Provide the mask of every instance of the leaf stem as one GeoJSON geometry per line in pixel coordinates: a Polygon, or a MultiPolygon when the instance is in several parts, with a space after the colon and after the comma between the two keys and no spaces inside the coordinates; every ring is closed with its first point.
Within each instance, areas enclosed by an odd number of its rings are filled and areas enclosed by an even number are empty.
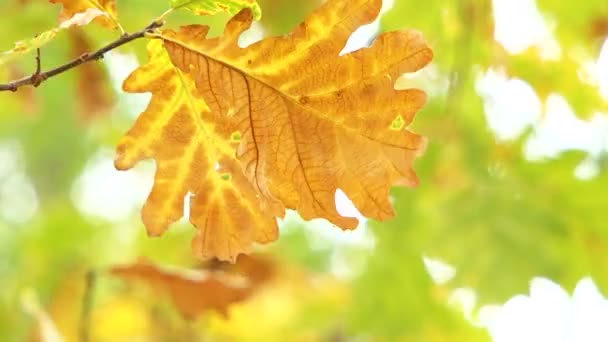
{"type": "Polygon", "coordinates": [[[107,10],[99,3],[95,0],[89,0],[89,3],[104,13],[108,15],[107,16],[116,26],[120,31],[121,35],[122,36],[126,35],[126,32],[120,23],[114,15],[107,10]]]}
{"type": "Polygon", "coordinates": [[[170,14],[174,11],[174,8],[169,8],[169,9],[159,16],[155,21],[162,21],[170,14]]]}
{"type": "Polygon", "coordinates": [[[164,25],[164,21],[155,20],[145,28],[132,34],[124,34],[118,39],[110,43],[96,51],[82,54],[81,56],[65,64],[45,72],[40,72],[40,55],[38,50],[37,57],[37,72],[28,77],[12,81],[6,84],[0,84],[0,92],[5,91],[10,91],[14,92],[24,86],[32,86],[37,87],[42,83],[48,79],[63,73],[80,65],[90,62],[98,60],[103,58],[104,54],[130,42],[144,37],[148,34],[153,32],[164,25]]]}
{"type": "Polygon", "coordinates": [[[117,19],[112,16],[110,16],[110,17],[116,25],[119,30],[121,34],[121,36],[125,36],[127,34],[125,30],[117,19]]]}

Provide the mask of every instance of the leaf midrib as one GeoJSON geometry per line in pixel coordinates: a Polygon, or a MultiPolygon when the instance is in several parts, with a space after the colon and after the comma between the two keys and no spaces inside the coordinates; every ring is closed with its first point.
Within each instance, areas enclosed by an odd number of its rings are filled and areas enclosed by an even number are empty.
{"type": "MultiPolygon", "coordinates": [[[[328,120],[344,129],[382,145],[397,148],[413,151],[416,149],[385,142],[363,134],[356,130],[347,126],[341,125],[341,122],[334,120],[316,109],[311,107],[307,107],[302,104],[295,98],[278,89],[274,86],[265,82],[237,67],[204,53],[197,49],[193,48],[181,41],[170,38],[159,34],[157,37],[162,40],[170,42],[190,51],[194,52],[200,55],[224,66],[228,68],[236,71],[246,78],[248,77],[278,93],[282,97],[286,99],[296,106],[312,111],[316,116],[324,120],[328,120]]],[[[419,53],[420,51],[415,52],[419,53]]]]}

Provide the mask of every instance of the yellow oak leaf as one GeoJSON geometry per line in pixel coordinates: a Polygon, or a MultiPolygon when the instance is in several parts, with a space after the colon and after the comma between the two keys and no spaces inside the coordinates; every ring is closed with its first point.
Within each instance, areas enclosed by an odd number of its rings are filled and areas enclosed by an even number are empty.
{"type": "MultiPolygon", "coordinates": [[[[207,39],[208,26],[195,25],[182,27],[178,32],[166,31],[159,35],[175,66],[195,80],[196,86],[218,122],[228,122],[241,137],[237,153],[244,173],[260,197],[269,202],[279,200],[288,208],[297,210],[304,219],[324,218],[345,229],[354,229],[358,223],[357,219],[340,215],[335,206],[335,193],[339,188],[349,197],[364,216],[384,221],[395,215],[389,199],[389,192],[392,185],[416,186],[418,181],[411,164],[424,148],[426,139],[407,130],[416,112],[426,103],[426,94],[419,89],[396,90],[393,83],[402,74],[419,70],[431,61],[432,53],[421,34],[411,30],[382,33],[370,47],[339,56],[350,36],[357,28],[376,20],[381,8],[382,0],[329,0],[313,13],[289,35],[265,39],[246,48],[238,47],[239,35],[250,27],[253,17],[251,10],[244,9],[228,23],[222,37],[207,39]]],[[[188,130],[176,131],[176,135],[188,134],[188,130]]]]}
{"type": "Polygon", "coordinates": [[[370,48],[342,55],[341,51],[353,31],[377,18],[382,4],[381,0],[332,0],[325,3],[288,36],[269,38],[245,48],[238,47],[238,38],[251,24],[254,15],[250,9],[243,10],[230,21],[221,37],[206,39],[209,27],[197,25],[186,26],[177,32],[168,30],[155,35],[159,40],[149,44],[150,61],[132,74],[124,83],[125,92],[152,92],[151,104],[119,144],[116,167],[122,170],[131,168],[140,160],[152,158],[158,163],[155,184],[141,215],[150,235],[160,235],[182,216],[185,196],[191,194],[190,220],[198,229],[192,246],[199,257],[234,261],[239,254],[248,252],[252,244],[272,242],[278,236],[276,218],[283,217],[285,208],[296,209],[304,219],[324,218],[345,229],[355,229],[358,220],[338,214],[335,202],[336,190],[341,189],[365,216],[382,221],[395,215],[389,199],[390,188],[395,185],[416,186],[418,180],[412,168],[413,161],[424,149],[426,139],[405,129],[426,101],[426,93],[417,89],[396,90],[393,83],[402,74],[419,70],[432,60],[432,52],[419,32],[408,30],[381,34],[370,48]]]}
{"type": "Polygon", "coordinates": [[[53,4],[59,3],[63,5],[63,7],[59,15],[59,21],[63,24],[78,19],[78,21],[86,21],[87,23],[93,19],[98,23],[108,28],[113,29],[117,27],[117,19],[116,0],[48,0],[53,4]]]}
{"type": "Polygon", "coordinates": [[[134,126],[119,143],[115,164],[118,170],[129,169],[142,159],[155,158],[157,169],[154,186],[141,214],[150,235],[158,236],[183,216],[184,198],[191,193],[190,220],[198,229],[193,244],[194,253],[203,259],[214,258],[234,261],[239,254],[248,252],[254,242],[267,243],[275,240],[278,236],[276,218],[284,215],[284,208],[277,202],[261,201],[252,186],[245,177],[235,156],[235,149],[228,125],[223,125],[217,112],[210,112],[194,82],[189,75],[182,72],[172,64],[160,41],[151,41],[148,46],[150,61],[131,74],[124,84],[125,92],[152,92],[152,98],[147,110],[141,114],[134,126]]]}

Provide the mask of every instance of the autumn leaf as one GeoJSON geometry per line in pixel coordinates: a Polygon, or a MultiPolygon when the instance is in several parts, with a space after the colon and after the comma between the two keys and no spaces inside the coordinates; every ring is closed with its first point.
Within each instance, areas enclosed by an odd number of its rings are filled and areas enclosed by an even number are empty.
{"type": "Polygon", "coordinates": [[[100,24],[108,28],[114,29],[118,26],[117,21],[116,0],[48,0],[54,4],[59,3],[63,5],[63,7],[59,15],[59,20],[62,25],[67,21],[71,20],[80,16],[84,16],[89,18],[89,22],[93,19],[100,24]]]}
{"type": "MultiPolygon", "coordinates": [[[[113,105],[114,101],[109,83],[101,64],[97,63],[86,63],[77,70],[78,85],[76,91],[78,95],[76,99],[78,106],[78,111],[82,119],[89,120],[107,113],[113,105]]],[[[70,30],[69,35],[72,46],[72,53],[75,58],[87,52],[92,50],[92,49],[86,36],[82,30],[70,30]]]]}
{"type": "Polygon", "coordinates": [[[121,170],[129,169],[142,159],[153,158],[157,161],[156,182],[141,215],[150,235],[160,235],[183,215],[184,198],[188,193],[192,193],[190,220],[199,230],[193,244],[194,253],[204,259],[216,257],[222,260],[235,260],[238,254],[247,252],[254,242],[265,243],[275,240],[278,235],[275,217],[283,216],[283,207],[269,203],[264,214],[254,189],[244,176],[234,154],[234,145],[228,132],[222,129],[221,119],[217,113],[210,112],[190,77],[173,66],[160,41],[151,41],[148,47],[150,58],[149,62],[134,72],[123,84],[126,92],[152,92],[152,100],[146,111],[141,114],[135,125],[119,144],[116,167],[121,170]]]}
{"type": "Polygon", "coordinates": [[[255,0],[170,0],[172,8],[177,9],[184,9],[189,10],[199,15],[213,15],[224,12],[235,14],[244,8],[250,8],[254,14],[255,20],[260,19],[262,11],[255,0]]]}
{"type": "Polygon", "coordinates": [[[190,220],[199,230],[192,246],[199,257],[234,260],[238,254],[247,252],[254,242],[266,243],[277,239],[276,217],[283,217],[285,207],[297,210],[304,219],[325,218],[342,228],[353,229],[359,224],[355,218],[340,216],[335,206],[335,192],[342,188],[363,214],[381,221],[394,216],[388,195],[392,185],[416,185],[418,181],[411,167],[412,161],[424,148],[424,138],[405,130],[427,98],[421,90],[394,90],[394,82],[402,73],[417,71],[430,61],[432,53],[419,33],[412,31],[392,32],[381,35],[371,48],[338,56],[351,33],[358,27],[374,20],[380,12],[381,1],[360,1],[354,4],[343,0],[327,2],[289,36],[268,39],[244,49],[238,47],[237,38],[252,23],[253,11],[246,9],[229,21],[223,37],[205,40],[208,26],[184,26],[179,32],[165,31],[160,37],[165,44],[150,43],[150,62],[132,74],[125,83],[125,90],[131,92],[153,92],[152,101],[133,128],[119,144],[116,165],[119,170],[131,169],[139,160],[150,158],[156,159],[158,167],[154,188],[143,210],[142,217],[150,235],[159,235],[182,216],[184,197],[192,193],[190,220]]]}
{"type": "Polygon", "coordinates": [[[147,262],[139,262],[132,265],[112,268],[111,273],[127,280],[139,280],[153,287],[158,291],[169,295],[176,307],[185,318],[193,319],[205,311],[214,310],[226,316],[228,308],[233,304],[247,299],[259,283],[250,281],[248,277],[233,273],[228,273],[220,271],[212,272],[200,270],[169,269],[156,266],[147,262]]]}
{"type": "Polygon", "coordinates": [[[424,149],[425,139],[405,129],[426,100],[426,94],[418,89],[394,90],[394,82],[402,73],[418,71],[432,59],[432,52],[419,32],[411,31],[392,32],[381,34],[370,48],[339,56],[346,42],[354,30],[373,21],[378,15],[382,4],[380,0],[333,0],[325,3],[288,36],[267,39],[245,48],[238,47],[238,36],[251,25],[253,17],[251,10],[243,10],[228,23],[224,35],[213,39],[205,39],[208,30],[206,26],[185,26],[178,32],[166,31],[161,36],[174,64],[185,73],[191,74],[211,111],[232,124],[242,136],[238,156],[248,179],[265,200],[278,199],[288,208],[297,210],[304,219],[325,218],[342,228],[351,229],[357,226],[357,219],[340,216],[335,207],[335,192],[341,188],[365,216],[384,221],[395,215],[388,198],[392,185],[416,185],[418,181],[411,166],[413,160],[424,149]]]}
{"type": "Polygon", "coordinates": [[[250,255],[240,255],[236,263],[228,263],[215,260],[211,260],[202,266],[206,269],[223,271],[232,274],[238,274],[247,278],[251,282],[252,286],[257,286],[266,282],[275,276],[277,271],[275,263],[272,259],[267,256],[262,254],[254,254],[250,255]]]}

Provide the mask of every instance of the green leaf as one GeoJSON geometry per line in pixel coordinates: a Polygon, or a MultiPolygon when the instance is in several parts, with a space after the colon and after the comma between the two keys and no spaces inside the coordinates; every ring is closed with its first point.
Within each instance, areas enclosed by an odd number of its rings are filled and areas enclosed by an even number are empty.
{"type": "Polygon", "coordinates": [[[505,65],[508,73],[514,77],[517,77],[527,81],[535,90],[541,99],[544,100],[551,94],[556,93],[562,95],[573,108],[577,116],[581,118],[588,118],[593,117],[596,113],[608,111],[608,102],[603,99],[596,85],[581,81],[581,62],[573,59],[571,56],[565,56],[558,61],[543,61],[539,59],[534,52],[529,52],[516,56],[512,56],[506,59],[505,65]],[[559,69],[561,72],[554,72],[559,69]]]}
{"type": "Polygon", "coordinates": [[[4,52],[0,52],[0,66],[17,59],[22,56],[27,54],[30,52],[47,44],[55,38],[57,34],[61,29],[55,28],[42,33],[33,38],[17,42],[14,48],[10,50],[4,52]]]}
{"type": "Polygon", "coordinates": [[[249,8],[253,11],[254,17],[258,21],[261,17],[261,9],[255,0],[170,0],[172,8],[177,9],[187,9],[199,15],[213,15],[224,12],[227,12],[234,15],[244,8],[249,8]]]}
{"type": "MultiPolygon", "coordinates": [[[[591,50],[598,50],[603,42],[603,34],[601,38],[594,35],[594,23],[607,17],[608,15],[608,2],[602,0],[568,1],[538,0],[538,6],[541,11],[556,26],[555,30],[560,41],[565,48],[569,48],[576,47],[591,48],[591,50]]],[[[580,54],[582,52],[576,51],[580,54]]]]}
{"type": "MultiPolygon", "coordinates": [[[[352,303],[346,318],[348,331],[356,336],[374,336],[373,340],[386,341],[461,341],[480,342],[490,340],[485,330],[476,327],[465,319],[463,314],[447,303],[450,293],[448,288],[434,284],[423,263],[418,229],[407,229],[406,225],[417,225],[417,215],[406,207],[411,207],[411,203],[399,203],[402,215],[400,219],[384,223],[373,222],[371,226],[375,234],[377,244],[374,252],[368,261],[362,275],[353,282],[353,290],[352,303]]],[[[402,191],[407,194],[412,192],[402,191]]]]}
{"type": "Polygon", "coordinates": [[[104,15],[104,13],[96,8],[91,8],[81,13],[77,13],[63,21],[60,26],[46,31],[37,35],[33,38],[17,42],[12,50],[4,52],[0,52],[0,66],[16,59],[51,42],[56,37],[58,33],[65,29],[75,26],[83,26],[88,24],[94,19],[104,15]]]}

